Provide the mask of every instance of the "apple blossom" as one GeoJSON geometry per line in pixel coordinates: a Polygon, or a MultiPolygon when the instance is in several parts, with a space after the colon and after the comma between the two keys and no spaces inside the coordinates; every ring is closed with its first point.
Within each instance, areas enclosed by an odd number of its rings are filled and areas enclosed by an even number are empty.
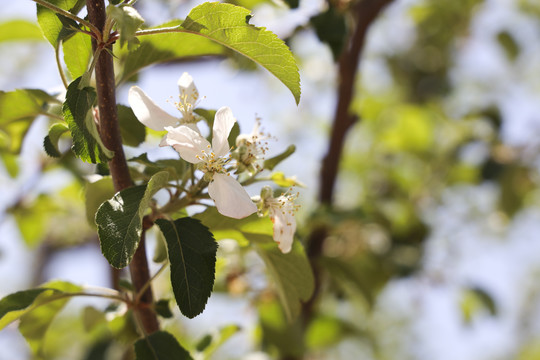
{"type": "Polygon", "coordinates": [[[162,144],[172,146],[184,160],[198,165],[198,169],[204,172],[206,180],[210,181],[208,188],[208,193],[215,203],[217,210],[223,215],[238,219],[243,218],[257,211],[257,208],[246,191],[238,181],[231,176],[226,168],[231,159],[229,152],[228,136],[236,120],[229,107],[222,107],[216,112],[213,127],[212,145],[199,133],[188,126],[166,127],[168,133],[162,144]]]}
{"type": "Polygon", "coordinates": [[[264,160],[264,156],[268,150],[268,144],[267,140],[272,137],[268,134],[264,134],[260,129],[260,120],[256,119],[254,127],[250,134],[240,134],[236,139],[236,149],[233,153],[233,157],[237,160],[237,172],[240,173],[247,170],[251,175],[257,173],[263,170],[262,163],[264,160]]]}
{"type": "Polygon", "coordinates": [[[275,198],[272,190],[269,186],[265,186],[261,191],[260,209],[261,209],[260,213],[263,214],[267,212],[273,224],[273,240],[278,243],[278,246],[282,253],[287,253],[291,251],[296,227],[295,213],[299,207],[293,203],[299,195],[297,194],[290,194],[288,191],[275,198]]]}
{"type": "Polygon", "coordinates": [[[180,91],[179,101],[174,103],[176,107],[182,114],[182,118],[177,118],[169,114],[155,103],[143,90],[136,86],[130,88],[128,96],[128,100],[131,107],[138,120],[146,126],[157,131],[163,131],[167,126],[187,125],[194,130],[198,131],[196,124],[202,118],[198,115],[193,113],[193,110],[199,102],[199,94],[192,77],[188,73],[184,72],[177,82],[180,91]]]}

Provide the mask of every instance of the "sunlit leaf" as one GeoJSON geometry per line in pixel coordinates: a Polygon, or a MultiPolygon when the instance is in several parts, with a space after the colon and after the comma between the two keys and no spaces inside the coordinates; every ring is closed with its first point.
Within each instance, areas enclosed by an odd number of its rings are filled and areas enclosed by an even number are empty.
{"type": "Polygon", "coordinates": [[[120,128],[122,140],[124,144],[129,146],[136,147],[145,141],[146,133],[146,128],[136,117],[131,108],[121,105],[117,105],[118,120],[120,128]]]}
{"type": "MultiPolygon", "coordinates": [[[[63,40],[74,34],[75,30],[73,30],[78,28],[78,24],[73,20],[59,15],[50,9],[37,4],[37,19],[43,33],[49,42],[54,46],[55,48],[59,41],[63,40]]],[[[85,4],[85,0],[48,0],[46,1],[73,14],[78,14],[85,4]]]]}
{"type": "Polygon", "coordinates": [[[43,41],[44,39],[43,35],[39,27],[34,23],[29,21],[23,20],[11,20],[0,23],[0,42],[13,41],[43,41]]]}
{"type": "Polygon", "coordinates": [[[300,99],[300,79],[295,59],[285,43],[270,31],[249,24],[250,13],[247,9],[237,6],[215,2],[208,2],[194,7],[180,27],[194,34],[199,34],[233,50],[245,56],[268,70],[288,87],[294,96],[297,104],[300,99]]]}
{"type": "Polygon", "coordinates": [[[52,321],[55,317],[64,307],[71,297],[67,296],[63,297],[58,296],[59,292],[63,295],[80,291],[81,287],[67,282],[59,281],[54,281],[43,285],[44,287],[57,290],[57,294],[48,295],[45,293],[40,294],[36,300],[37,307],[21,316],[19,326],[19,332],[23,335],[30,346],[33,353],[39,356],[43,356],[42,351],[46,333],[52,321]]]}
{"type": "Polygon", "coordinates": [[[126,43],[129,50],[136,49],[139,43],[139,39],[135,35],[136,32],[144,22],[144,20],[134,7],[128,6],[117,7],[113,6],[109,6],[107,9],[109,14],[116,22],[120,36],[119,41],[122,48],[126,43]]]}
{"type": "Polygon", "coordinates": [[[196,219],[186,217],[171,221],[161,219],[155,220],[166,239],[171,267],[171,281],[175,298],[182,313],[190,319],[202,313],[211,294],[214,285],[217,245],[211,232],[196,219]]]}
{"type": "Polygon", "coordinates": [[[158,331],[146,337],[137,341],[134,346],[136,355],[136,360],[191,360],[192,358],[188,352],[180,345],[174,336],[167,332],[163,331],[158,331]]]}
{"type": "Polygon", "coordinates": [[[111,199],[103,203],[97,211],[95,220],[98,230],[102,253],[112,266],[119,268],[123,268],[129,264],[138,246],[142,232],[142,220],[145,212],[148,208],[153,195],[167,184],[168,178],[168,173],[164,172],[160,172],[153,176],[150,180],[147,185],[136,186],[123,190],[118,193],[111,199]]]}
{"type": "Polygon", "coordinates": [[[81,76],[87,71],[91,56],[92,56],[92,50],[91,39],[89,35],[80,32],[75,34],[68,39],[63,41],[62,45],[64,56],[64,61],[70,74],[72,79],[75,79],[81,76]]]}

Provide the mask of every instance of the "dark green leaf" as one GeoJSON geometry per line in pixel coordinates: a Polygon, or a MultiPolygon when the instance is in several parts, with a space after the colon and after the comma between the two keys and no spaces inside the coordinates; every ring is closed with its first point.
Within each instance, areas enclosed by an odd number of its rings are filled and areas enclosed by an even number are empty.
{"type": "Polygon", "coordinates": [[[212,340],[212,335],[208,334],[207,334],[200,339],[196,346],[196,350],[199,352],[201,352],[203,351],[211,344],[212,340]]]}
{"type": "Polygon", "coordinates": [[[296,62],[292,54],[284,42],[271,32],[262,28],[258,28],[248,23],[251,16],[249,10],[234,5],[215,2],[208,2],[195,7],[188,15],[180,27],[190,32],[202,35],[245,56],[268,70],[287,86],[294,96],[297,104],[300,99],[300,79],[296,62]]]}
{"type": "Polygon", "coordinates": [[[113,152],[107,149],[102,142],[93,118],[92,110],[96,94],[93,88],[87,87],[79,90],[79,85],[81,78],[79,77],[68,86],[66,97],[63,107],[63,111],[64,117],[68,124],[73,138],[73,151],[84,161],[94,163],[106,162],[114,156],[113,152]]]}
{"type": "Polygon", "coordinates": [[[316,33],[320,40],[329,46],[333,54],[334,60],[338,59],[345,45],[347,37],[347,28],[344,15],[335,9],[335,7],[331,6],[324,12],[311,18],[311,22],[315,29],[316,33]]]}
{"type": "MultiPolygon", "coordinates": [[[[57,14],[53,11],[38,4],[37,7],[37,14],[38,22],[46,38],[55,48],[59,41],[63,40],[74,34],[75,32],[74,28],[78,28],[78,24],[74,20],[66,18],[57,14]]],[[[85,3],[85,0],[48,0],[46,1],[73,14],[77,14],[81,10],[85,3]]]]}
{"type": "Polygon", "coordinates": [[[70,74],[72,79],[75,79],[82,76],[87,71],[90,60],[92,56],[92,51],[91,38],[86,34],[78,32],[68,39],[62,42],[64,57],[64,61],[70,74]]]}
{"type": "Polygon", "coordinates": [[[36,300],[36,303],[41,305],[21,316],[19,326],[19,332],[23,335],[30,346],[33,353],[39,356],[43,356],[42,351],[44,341],[46,333],[51,323],[56,316],[63,308],[70,299],[70,297],[59,297],[59,291],[61,295],[68,293],[74,293],[80,291],[81,287],[75,285],[67,282],[59,281],[54,281],[44,285],[49,288],[57,290],[57,293],[51,295],[46,293],[40,294],[36,300]]]}
{"type": "Polygon", "coordinates": [[[157,314],[164,318],[172,318],[173,314],[170,309],[169,304],[169,300],[167,299],[161,299],[154,304],[154,309],[157,314]]]}
{"type": "Polygon", "coordinates": [[[153,195],[167,184],[168,180],[168,172],[160,172],[153,176],[147,184],[133,187],[123,190],[118,193],[111,199],[105,202],[99,207],[95,218],[101,245],[101,250],[105,257],[113,267],[122,268],[129,264],[138,246],[142,232],[142,220],[145,212],[148,208],[153,195]]]}
{"type": "Polygon", "coordinates": [[[511,34],[506,31],[502,31],[497,36],[497,40],[500,45],[504,50],[506,55],[509,60],[514,61],[519,55],[521,50],[519,45],[511,34]]]}
{"type": "Polygon", "coordinates": [[[135,345],[136,360],[191,360],[192,358],[188,352],[180,345],[173,335],[164,331],[157,331],[145,338],[138,340],[135,345]]]}
{"type": "Polygon", "coordinates": [[[87,220],[91,225],[95,227],[95,221],[96,213],[100,205],[105,201],[111,198],[115,194],[113,181],[110,176],[106,176],[96,181],[87,183],[85,187],[85,207],[87,220]]]}
{"type": "Polygon", "coordinates": [[[183,174],[185,172],[186,164],[183,160],[179,159],[164,159],[153,162],[149,160],[146,153],[142,153],[140,156],[127,160],[131,162],[135,162],[139,164],[144,165],[143,173],[148,176],[151,176],[161,171],[167,171],[169,174],[169,179],[179,179],[183,174]]]}
{"type": "Polygon", "coordinates": [[[185,217],[173,222],[161,219],[156,221],[166,239],[171,267],[171,281],[175,297],[181,311],[185,316],[192,318],[200,314],[204,309],[211,294],[215,278],[215,269],[217,245],[211,232],[196,219],[185,217]]]}
{"type": "Polygon", "coordinates": [[[205,359],[211,359],[213,353],[231,337],[242,329],[236,325],[229,325],[220,328],[217,334],[213,336],[209,334],[205,336],[197,343],[196,348],[198,352],[203,352],[205,359]]]}
{"type": "Polygon", "coordinates": [[[107,7],[109,14],[116,22],[120,35],[119,41],[122,48],[127,42],[128,50],[135,50],[139,44],[139,39],[135,35],[136,32],[144,22],[144,20],[138,12],[132,6],[124,6],[120,7],[111,6],[107,7]]]}
{"type": "Polygon", "coordinates": [[[295,145],[290,145],[284,152],[276,156],[271,158],[264,161],[264,169],[272,170],[281,162],[286,159],[295,152],[296,148],[295,145]]]}
{"type": "Polygon", "coordinates": [[[146,133],[146,128],[136,117],[131,108],[122,105],[118,105],[117,108],[119,125],[120,127],[122,139],[124,144],[129,146],[136,147],[145,141],[146,133]]]}
{"type": "MultiPolygon", "coordinates": [[[[119,82],[124,82],[128,80],[144,67],[154,64],[184,58],[189,58],[206,55],[224,55],[224,48],[211,40],[202,38],[196,35],[185,33],[165,33],[139,37],[140,45],[136,50],[128,52],[126,49],[115,48],[114,52],[118,57],[119,61],[123,64],[122,70],[119,74],[119,82]]],[[[164,27],[178,26],[181,22],[173,21],[162,25],[156,28],[164,27]]]]}
{"type": "Polygon", "coordinates": [[[1,23],[0,24],[0,42],[13,41],[44,41],[43,35],[39,27],[34,23],[29,21],[23,20],[11,20],[1,23]]]}
{"type": "Polygon", "coordinates": [[[60,151],[58,147],[58,142],[62,134],[63,134],[69,130],[68,126],[63,123],[57,123],[52,125],[49,129],[49,133],[44,140],[44,147],[45,151],[49,156],[54,157],[60,157],[61,155],[60,151]]]}

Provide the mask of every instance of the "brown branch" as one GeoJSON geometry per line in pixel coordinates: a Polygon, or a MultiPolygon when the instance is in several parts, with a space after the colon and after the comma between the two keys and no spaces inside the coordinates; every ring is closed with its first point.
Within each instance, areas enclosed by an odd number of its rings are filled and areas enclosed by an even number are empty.
{"type": "MultiPolygon", "coordinates": [[[[133,185],[123,150],[116,108],[115,87],[115,81],[112,52],[110,44],[105,52],[100,50],[95,69],[96,85],[99,113],[100,135],[105,146],[114,152],[114,157],[109,162],[110,171],[116,191],[120,191],[133,185]]],[[[150,279],[144,237],[142,236],[139,246],[130,265],[131,274],[134,287],[137,291],[150,279]]],[[[142,323],[145,332],[149,334],[159,330],[159,326],[156,315],[152,310],[153,296],[150,286],[141,298],[142,306],[137,306],[135,310],[142,323]]],[[[86,0],[89,21],[101,31],[104,29],[106,18],[105,5],[104,0],[86,0]]],[[[94,52],[105,45],[92,40],[94,52]]]]}
{"type": "MultiPolygon", "coordinates": [[[[322,162],[319,195],[319,200],[323,206],[332,206],[336,180],[346,135],[355,123],[360,119],[349,111],[354,94],[354,89],[359,62],[365,42],[367,33],[370,26],[381,12],[392,0],[360,0],[354,9],[355,27],[348,42],[347,47],[340,56],[339,63],[339,70],[338,98],[327,152],[322,162]]],[[[312,317],[314,306],[320,291],[321,281],[321,269],[317,262],[323,252],[324,242],[328,235],[329,230],[326,225],[321,225],[313,230],[307,240],[306,252],[311,264],[315,279],[315,290],[310,300],[304,304],[302,311],[302,318],[305,325],[309,324],[312,317]]]]}

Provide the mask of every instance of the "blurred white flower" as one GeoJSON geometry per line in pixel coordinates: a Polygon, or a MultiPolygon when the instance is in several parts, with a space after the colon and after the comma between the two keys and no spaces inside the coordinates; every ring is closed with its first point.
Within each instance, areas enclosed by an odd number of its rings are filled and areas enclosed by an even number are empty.
{"type": "Polygon", "coordinates": [[[296,227],[295,213],[299,207],[293,202],[297,199],[298,194],[283,193],[279,196],[275,198],[272,194],[273,192],[270,187],[266,186],[261,190],[261,213],[263,214],[267,212],[273,224],[273,238],[278,244],[278,246],[282,253],[287,253],[291,251],[296,227]]]}
{"type": "Polygon", "coordinates": [[[250,134],[240,134],[236,139],[236,149],[233,155],[237,161],[237,168],[239,173],[247,171],[252,174],[258,173],[263,170],[264,157],[269,149],[267,140],[272,138],[269,134],[264,134],[260,129],[260,119],[256,119],[254,127],[250,134]]]}

